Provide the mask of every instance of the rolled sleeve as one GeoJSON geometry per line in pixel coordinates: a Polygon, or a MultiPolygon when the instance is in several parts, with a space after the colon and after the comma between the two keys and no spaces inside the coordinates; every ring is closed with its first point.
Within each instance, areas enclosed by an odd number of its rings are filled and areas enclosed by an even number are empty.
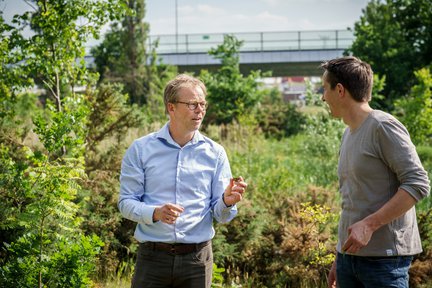
{"type": "Polygon", "coordinates": [[[383,122],[378,131],[381,145],[380,149],[382,152],[384,160],[390,168],[396,174],[400,184],[400,188],[409,193],[417,202],[426,197],[430,194],[430,184],[427,173],[423,167],[417,153],[414,145],[411,140],[407,130],[400,122],[394,120],[383,122]]]}

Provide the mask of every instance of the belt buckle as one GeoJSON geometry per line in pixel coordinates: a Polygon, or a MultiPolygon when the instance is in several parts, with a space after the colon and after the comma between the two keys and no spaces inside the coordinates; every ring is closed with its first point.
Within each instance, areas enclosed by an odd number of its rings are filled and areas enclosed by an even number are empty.
{"type": "Polygon", "coordinates": [[[170,249],[170,253],[175,254],[176,254],[176,251],[175,246],[176,245],[172,244],[170,249]]]}

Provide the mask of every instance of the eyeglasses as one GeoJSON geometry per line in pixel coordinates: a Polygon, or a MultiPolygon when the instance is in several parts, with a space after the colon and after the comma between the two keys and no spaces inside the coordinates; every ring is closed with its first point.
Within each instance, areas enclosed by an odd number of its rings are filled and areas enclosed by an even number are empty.
{"type": "Polygon", "coordinates": [[[206,102],[189,102],[175,101],[175,103],[177,103],[186,104],[189,110],[196,110],[198,106],[199,105],[201,109],[206,110],[208,107],[208,103],[206,102]]]}

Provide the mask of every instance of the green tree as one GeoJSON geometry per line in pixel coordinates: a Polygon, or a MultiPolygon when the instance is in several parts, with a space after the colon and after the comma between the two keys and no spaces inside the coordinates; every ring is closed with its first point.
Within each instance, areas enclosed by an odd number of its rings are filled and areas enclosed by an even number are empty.
{"type": "Polygon", "coordinates": [[[128,0],[128,11],[120,23],[114,22],[111,26],[111,31],[106,34],[103,42],[98,46],[92,49],[92,53],[94,56],[97,69],[101,76],[101,80],[105,79],[110,82],[122,82],[124,85],[124,92],[128,93],[130,101],[141,106],[147,103],[147,97],[149,90],[149,84],[147,78],[146,68],[147,61],[146,44],[149,27],[148,23],[143,21],[145,14],[145,4],[144,0],[128,0]]]}
{"type": "Polygon", "coordinates": [[[158,43],[151,43],[150,48],[147,48],[147,43],[149,27],[148,23],[144,22],[145,10],[145,0],[132,0],[128,2],[128,11],[121,22],[114,22],[111,26],[111,31],[105,34],[103,42],[99,45],[93,48],[91,52],[95,59],[96,68],[100,75],[99,82],[120,83],[123,85],[125,93],[129,94],[129,98],[130,102],[145,107],[146,113],[153,120],[157,121],[164,117],[163,92],[165,85],[177,72],[176,68],[172,66],[164,64],[158,56],[156,50],[158,43]]]}
{"type": "Polygon", "coordinates": [[[91,48],[91,53],[94,58],[94,62],[96,65],[95,69],[99,74],[99,82],[103,82],[105,80],[109,81],[112,78],[116,79],[119,78],[120,80],[120,73],[118,76],[114,76],[116,70],[120,64],[120,57],[124,57],[124,48],[122,44],[122,32],[120,24],[117,22],[111,23],[110,30],[104,36],[102,43],[97,46],[91,48]]]}
{"type": "Polygon", "coordinates": [[[297,106],[291,103],[285,103],[282,99],[280,93],[277,89],[268,90],[268,95],[265,96],[260,104],[255,116],[256,116],[258,124],[263,133],[268,137],[273,137],[279,139],[297,134],[303,130],[306,123],[306,116],[302,113],[298,111],[297,106]]]}
{"type": "Polygon", "coordinates": [[[382,95],[385,85],[386,78],[385,75],[381,77],[379,75],[375,74],[374,73],[373,78],[372,97],[370,103],[371,107],[375,109],[380,109],[385,110],[386,108],[383,104],[385,100],[385,96],[383,95],[382,95]]]}
{"type": "Polygon", "coordinates": [[[430,0],[371,0],[363,11],[363,15],[354,26],[354,34],[356,38],[348,52],[370,63],[376,74],[386,77],[386,85],[383,91],[386,101],[379,101],[382,106],[389,109],[393,100],[405,95],[416,80],[413,72],[432,63],[432,13],[430,0]]]}
{"type": "Polygon", "coordinates": [[[402,122],[406,125],[411,137],[416,145],[432,145],[432,74],[430,69],[424,68],[414,72],[418,83],[412,87],[411,92],[408,97],[399,98],[395,105],[397,113],[402,122]]]}
{"type": "MultiPolygon", "coordinates": [[[[82,189],[81,184],[85,177],[84,153],[87,117],[90,109],[85,105],[84,95],[73,93],[76,87],[92,84],[91,76],[87,71],[83,61],[84,51],[84,43],[90,35],[96,37],[102,25],[109,19],[121,14],[120,1],[69,0],[71,1],[47,0],[43,1],[26,1],[33,10],[20,15],[15,15],[11,25],[6,25],[2,17],[0,24],[1,33],[0,56],[1,70],[8,76],[0,79],[2,92],[0,109],[3,116],[0,127],[0,195],[1,199],[0,226],[1,241],[0,274],[0,287],[87,287],[91,285],[90,274],[94,268],[95,256],[102,244],[96,236],[84,236],[79,226],[82,220],[77,214],[82,204],[78,202],[77,195],[82,189]],[[33,123],[26,122],[24,116],[20,115],[16,103],[23,103],[24,95],[19,92],[37,82],[41,83],[51,97],[47,99],[44,109],[33,107],[36,111],[30,110],[30,117],[34,112],[33,123]],[[24,37],[22,31],[27,27],[33,28],[35,33],[29,37],[24,37]],[[33,137],[35,141],[25,142],[26,137],[33,137]],[[15,109],[9,114],[5,109],[15,109]],[[22,129],[27,124],[31,129],[22,129]]],[[[35,103],[37,97],[30,97],[35,103]]]]}
{"type": "Polygon", "coordinates": [[[6,122],[13,120],[15,111],[13,107],[16,102],[16,95],[23,86],[27,87],[32,85],[32,80],[25,76],[24,70],[22,65],[13,65],[13,63],[19,63],[23,57],[21,53],[13,53],[12,50],[17,46],[17,42],[22,41],[22,36],[9,24],[5,23],[2,10],[0,13],[0,75],[2,75],[0,78],[0,131],[3,131],[2,127],[6,126],[6,122]]]}
{"type": "Polygon", "coordinates": [[[62,92],[73,91],[75,88],[88,82],[88,75],[84,61],[85,51],[84,46],[85,40],[92,36],[98,39],[98,32],[108,17],[111,17],[110,13],[114,13],[113,6],[117,0],[105,1],[78,0],[64,1],[46,1],[26,1],[35,11],[28,11],[21,15],[15,15],[13,22],[17,28],[8,38],[14,46],[9,47],[13,58],[20,61],[25,60],[22,77],[36,79],[49,93],[55,102],[57,111],[61,111],[62,92]],[[30,27],[36,32],[30,38],[24,38],[20,32],[22,29],[30,27]]]}
{"type": "Polygon", "coordinates": [[[254,109],[263,97],[263,91],[259,90],[260,82],[256,80],[262,77],[261,71],[252,71],[248,76],[244,77],[240,72],[239,55],[239,50],[243,42],[238,40],[234,35],[225,35],[223,43],[215,48],[211,49],[208,53],[215,58],[221,60],[221,67],[216,73],[210,73],[204,69],[201,73],[200,76],[206,85],[208,93],[208,100],[210,104],[206,117],[206,123],[213,124],[227,124],[239,120],[240,115],[254,113],[254,109]]]}
{"type": "Polygon", "coordinates": [[[121,92],[122,88],[120,84],[103,84],[95,90],[87,92],[86,106],[91,107],[86,128],[86,136],[85,167],[87,176],[82,183],[83,190],[79,197],[86,200],[83,209],[80,209],[79,214],[84,220],[81,225],[82,229],[88,233],[98,235],[105,244],[98,257],[96,278],[107,280],[112,278],[117,272],[119,276],[128,271],[120,271],[121,264],[130,260],[127,250],[134,250],[131,246],[133,242],[132,222],[122,218],[117,207],[117,197],[119,190],[119,169],[124,150],[129,143],[124,138],[128,129],[140,127],[144,124],[145,118],[144,113],[134,105],[130,105],[127,96],[121,92]]]}
{"type": "Polygon", "coordinates": [[[123,21],[123,25],[125,32],[122,36],[126,59],[125,64],[120,67],[120,71],[124,73],[123,79],[125,82],[125,87],[131,101],[141,106],[146,103],[146,95],[149,90],[149,85],[147,80],[146,82],[146,73],[145,68],[147,59],[146,54],[146,44],[149,25],[143,21],[145,14],[145,4],[144,0],[128,0],[128,6],[132,14],[126,15],[123,21]]]}
{"type": "Polygon", "coordinates": [[[156,50],[158,46],[158,42],[155,42],[149,55],[149,65],[146,67],[148,72],[149,87],[149,91],[147,99],[147,105],[146,107],[147,111],[146,115],[151,119],[148,120],[152,122],[156,121],[160,121],[164,122],[167,119],[165,110],[165,106],[163,98],[163,95],[166,84],[177,75],[178,71],[176,66],[173,66],[163,63],[162,59],[157,55],[156,50]]]}

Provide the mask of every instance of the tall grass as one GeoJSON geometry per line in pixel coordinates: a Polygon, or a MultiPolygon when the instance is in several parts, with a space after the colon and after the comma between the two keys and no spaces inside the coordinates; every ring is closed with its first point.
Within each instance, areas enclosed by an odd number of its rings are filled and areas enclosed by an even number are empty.
{"type": "MultiPolygon", "coordinates": [[[[217,232],[214,242],[215,261],[218,266],[225,268],[226,287],[326,287],[326,276],[331,264],[336,242],[338,217],[340,210],[337,173],[337,164],[340,141],[344,128],[343,123],[319,114],[310,118],[304,133],[279,140],[266,138],[253,125],[235,124],[224,127],[208,127],[206,133],[225,147],[229,157],[233,174],[243,176],[249,185],[244,201],[239,204],[239,215],[228,225],[215,224],[217,232]],[[304,217],[310,210],[315,211],[312,217],[304,217]]],[[[422,217],[421,228],[424,233],[424,244],[425,252],[416,261],[416,267],[429,265],[432,233],[427,232],[431,222],[422,217]]],[[[432,171],[432,159],[429,148],[419,148],[419,154],[427,171],[432,171]]],[[[430,212],[430,198],[418,204],[419,213],[430,212]]],[[[418,279],[427,279],[427,273],[419,269],[411,274],[418,275],[418,279]]],[[[424,280],[418,280],[417,285],[424,280]]]]}
{"type": "Polygon", "coordinates": [[[228,225],[216,225],[217,234],[214,240],[215,263],[226,270],[225,276],[229,287],[237,285],[244,287],[284,287],[289,284],[295,287],[319,287],[325,285],[325,276],[330,266],[334,250],[336,225],[339,208],[337,204],[336,173],[338,149],[343,126],[338,122],[319,117],[314,117],[309,119],[305,133],[280,140],[267,138],[252,124],[246,123],[234,124],[224,127],[207,127],[206,132],[208,136],[220,142],[226,149],[229,157],[233,174],[243,176],[249,185],[244,201],[239,204],[239,215],[228,225]],[[314,219],[305,217],[305,210],[317,211],[314,219]],[[327,219],[323,222],[316,221],[319,217],[327,219]],[[309,275],[303,279],[298,275],[309,275]]]}
{"type": "MultiPolygon", "coordinates": [[[[243,176],[249,185],[244,201],[239,203],[239,215],[227,225],[215,224],[217,234],[213,240],[215,264],[223,269],[224,287],[326,287],[326,277],[333,258],[336,240],[338,216],[340,211],[337,174],[337,162],[340,140],[344,127],[342,123],[319,114],[309,118],[303,133],[279,140],[266,138],[253,123],[248,122],[223,126],[208,126],[203,133],[222,144],[226,149],[234,176],[243,176]]],[[[419,152],[424,161],[425,168],[431,171],[432,163],[427,147],[419,152]]],[[[134,131],[127,139],[133,139],[150,131],[134,131]]],[[[429,202],[420,205],[422,211],[430,210],[429,202]]],[[[430,223],[425,220],[424,227],[429,227],[430,223]]],[[[115,287],[109,282],[105,287],[115,287]]],[[[420,260],[429,259],[427,255],[420,260]]]]}

